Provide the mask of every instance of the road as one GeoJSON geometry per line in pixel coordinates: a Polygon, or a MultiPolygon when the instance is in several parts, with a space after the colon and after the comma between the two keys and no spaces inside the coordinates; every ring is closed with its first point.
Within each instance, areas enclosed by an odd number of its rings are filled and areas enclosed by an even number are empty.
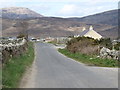
{"type": "Polygon", "coordinates": [[[115,68],[108,68],[98,67],[88,66],[81,63],[75,61],[61,54],[57,51],[56,47],[51,44],[43,43],[36,43],[35,46],[35,50],[36,56],[33,64],[31,68],[27,73],[23,79],[21,87],[28,88],[118,88],[118,70],[115,68]]]}

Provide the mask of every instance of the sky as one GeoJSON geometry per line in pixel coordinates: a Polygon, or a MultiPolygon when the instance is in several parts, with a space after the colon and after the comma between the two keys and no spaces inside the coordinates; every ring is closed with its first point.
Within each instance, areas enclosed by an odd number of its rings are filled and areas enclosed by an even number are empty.
{"type": "Polygon", "coordinates": [[[60,17],[65,17],[63,18],[70,17],[82,17],[98,13],[110,10],[116,9],[118,8],[118,4],[119,0],[18,0],[20,1],[16,0],[10,0],[4,1],[6,0],[0,0],[1,4],[0,2],[0,8],[11,7],[25,7],[30,9],[45,16],[60,17]]]}

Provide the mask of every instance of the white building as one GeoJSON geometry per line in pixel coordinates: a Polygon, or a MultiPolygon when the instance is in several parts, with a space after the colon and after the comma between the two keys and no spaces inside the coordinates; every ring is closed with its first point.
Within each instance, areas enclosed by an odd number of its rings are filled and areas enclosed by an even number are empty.
{"type": "Polygon", "coordinates": [[[87,31],[85,27],[83,27],[83,31],[78,35],[81,36],[89,37],[100,40],[102,37],[101,35],[94,30],[92,26],[90,26],[90,27],[87,31]]]}

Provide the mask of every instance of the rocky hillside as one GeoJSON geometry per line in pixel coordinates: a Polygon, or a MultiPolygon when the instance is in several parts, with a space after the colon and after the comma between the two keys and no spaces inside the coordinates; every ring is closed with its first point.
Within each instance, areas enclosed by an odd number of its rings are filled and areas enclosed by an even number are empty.
{"type": "Polygon", "coordinates": [[[108,11],[96,14],[84,17],[80,18],[70,18],[71,20],[83,22],[88,23],[101,24],[114,25],[112,26],[117,25],[118,25],[118,10],[111,10],[109,11],[108,11]]]}
{"type": "MultiPolygon", "coordinates": [[[[43,17],[39,14],[38,14],[31,12],[31,10],[23,8],[25,9],[22,11],[18,9],[16,12],[18,13],[14,14],[19,16],[19,20],[13,20],[8,18],[9,14],[7,13],[3,13],[5,14],[2,21],[3,36],[13,36],[18,35],[21,31],[22,33],[21,29],[16,26],[15,25],[15,24],[20,22],[25,21],[28,23],[28,28],[27,32],[32,36],[44,37],[53,36],[69,36],[79,34],[81,31],[82,33],[82,28],[85,27],[88,29],[91,25],[93,26],[95,31],[96,31],[105,37],[116,38],[117,38],[118,34],[117,30],[117,10],[114,10],[101,13],[85,17],[81,18],[66,18],[48,17],[43,17]],[[23,17],[21,15],[25,15],[24,13],[29,13],[26,16],[28,17],[23,17]],[[23,18],[26,19],[24,21],[23,18]]],[[[14,18],[14,15],[11,17],[14,18]]],[[[15,10],[13,10],[14,13],[15,10]]]]}
{"type": "Polygon", "coordinates": [[[118,35],[119,31],[118,33],[118,27],[116,26],[114,27],[113,27],[109,29],[99,32],[102,36],[109,38],[109,37],[114,38],[118,37],[119,33],[118,35]]]}
{"type": "Polygon", "coordinates": [[[19,7],[12,7],[8,8],[2,8],[2,18],[13,19],[25,19],[30,18],[43,17],[43,16],[27,8],[19,7]]]}
{"type": "MultiPolygon", "coordinates": [[[[70,20],[62,18],[48,17],[40,17],[42,18],[35,19],[23,20],[26,21],[28,24],[28,31],[29,35],[36,36],[42,36],[40,37],[47,36],[45,37],[50,36],[69,36],[77,34],[81,32],[82,32],[83,27],[86,27],[88,29],[90,25],[93,25],[95,30],[98,32],[103,31],[106,29],[109,29],[113,27],[109,25],[95,24],[88,24],[81,22],[70,20]]],[[[15,21],[8,19],[4,19],[2,20],[3,24],[2,22],[3,30],[3,35],[7,36],[10,35],[10,36],[13,35],[13,36],[18,34],[22,31],[18,28],[20,27],[15,27],[14,25],[19,22],[24,21],[22,20],[13,20],[15,21]]]]}

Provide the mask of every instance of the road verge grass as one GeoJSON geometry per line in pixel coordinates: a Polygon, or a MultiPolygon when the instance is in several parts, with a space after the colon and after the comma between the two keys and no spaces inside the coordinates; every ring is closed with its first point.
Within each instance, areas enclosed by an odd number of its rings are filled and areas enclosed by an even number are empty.
{"type": "Polygon", "coordinates": [[[117,60],[109,59],[105,59],[99,58],[95,56],[91,56],[79,53],[72,53],[70,52],[66,49],[58,49],[58,51],[66,56],[75,60],[86,64],[90,66],[95,66],[108,67],[118,67],[118,61],[117,60]]]}
{"type": "Polygon", "coordinates": [[[20,79],[21,81],[22,76],[26,70],[27,67],[31,65],[34,59],[34,52],[33,43],[29,42],[28,45],[28,50],[22,55],[21,56],[12,58],[9,63],[5,64],[2,69],[3,69],[2,72],[2,87],[5,88],[17,88],[19,85],[20,79]]]}

